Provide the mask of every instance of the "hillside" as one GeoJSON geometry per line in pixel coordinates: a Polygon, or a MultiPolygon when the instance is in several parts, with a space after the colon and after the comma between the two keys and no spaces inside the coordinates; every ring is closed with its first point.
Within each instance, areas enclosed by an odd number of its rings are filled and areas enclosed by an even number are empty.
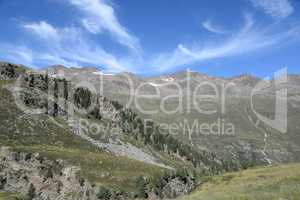
{"type": "MultiPolygon", "coordinates": [[[[153,180],[153,185],[158,178],[166,173],[166,169],[132,159],[125,155],[121,156],[112,154],[106,150],[100,148],[79,136],[74,133],[72,126],[69,126],[64,117],[58,117],[53,118],[48,114],[42,114],[29,115],[20,110],[16,105],[15,101],[10,89],[15,82],[12,78],[9,80],[1,80],[1,85],[0,92],[1,96],[0,101],[0,110],[1,130],[0,134],[1,140],[1,146],[9,146],[12,151],[33,153],[37,153],[51,160],[63,159],[69,165],[79,167],[78,178],[83,177],[99,187],[105,187],[109,188],[113,191],[125,191],[129,194],[131,192],[135,193],[136,181],[138,177],[146,177],[150,180],[153,180]]],[[[11,186],[4,184],[1,188],[5,188],[9,191],[16,192],[18,188],[10,188],[11,186]]],[[[1,178],[8,181],[5,174],[1,171],[1,178]]],[[[28,187],[28,183],[23,185],[23,190],[28,187]]],[[[36,105],[36,101],[30,102],[31,105],[36,105]]],[[[29,100],[36,100],[32,95],[29,100]]],[[[174,158],[174,163],[178,162],[174,158]]],[[[42,186],[36,186],[37,189],[42,186]]]]}
{"type": "MultiPolygon", "coordinates": [[[[93,198],[103,190],[114,196],[119,194],[123,198],[133,198],[153,196],[164,198],[174,198],[190,191],[197,185],[199,174],[216,173],[226,170],[234,170],[226,162],[207,151],[198,151],[167,134],[161,134],[154,123],[147,124],[148,132],[144,132],[146,127],[141,118],[131,110],[123,107],[118,102],[110,100],[102,96],[96,96],[97,102],[101,102],[103,107],[99,104],[96,108],[86,113],[82,113],[74,110],[74,115],[70,116],[66,109],[69,108],[66,100],[74,99],[75,105],[82,109],[90,103],[92,94],[84,88],[77,88],[73,95],[63,92],[73,83],[64,79],[52,78],[36,72],[23,70],[21,74],[16,74],[18,66],[10,64],[2,70],[12,72],[1,80],[1,85],[0,89],[1,129],[0,133],[3,159],[1,177],[3,181],[1,187],[8,195],[21,191],[21,194],[25,194],[34,188],[36,198],[51,195],[66,198],[66,195],[71,195],[81,199],[87,198],[88,193],[92,193],[93,198]],[[59,170],[77,169],[74,175],[66,173],[66,176],[74,176],[72,183],[63,183],[61,187],[65,188],[65,193],[55,192],[53,187],[63,181],[59,171],[53,171],[57,162],[62,163],[59,170]],[[83,121],[88,125],[106,126],[112,130],[104,129],[96,135],[90,127],[80,126],[83,121]],[[79,183],[80,193],[67,189],[70,185],[79,183]],[[45,94],[52,85],[54,89],[53,98],[45,98],[45,94]],[[139,191],[137,184],[138,180],[146,185],[139,191]],[[20,172],[26,177],[26,181],[18,181],[20,172]],[[39,164],[40,156],[48,162],[39,164]],[[58,85],[64,86],[62,90],[58,90],[58,85]],[[37,158],[31,157],[38,153],[37,158]],[[44,168],[48,169],[45,176],[44,168]],[[27,113],[31,110],[38,112],[27,113]],[[164,148],[169,145],[168,151],[164,148]],[[53,105],[50,110],[48,105],[53,105]],[[80,183],[84,180],[86,184],[80,183]],[[54,163],[50,165],[46,163],[54,163]]],[[[239,163],[231,163],[232,167],[239,168],[239,163]]]]}
{"type": "Polygon", "coordinates": [[[189,195],[183,198],[179,200],[230,200],[234,199],[241,200],[250,200],[261,199],[265,200],[284,199],[294,200],[299,199],[300,193],[300,179],[299,164],[290,164],[288,165],[283,165],[268,167],[256,168],[234,173],[230,173],[214,177],[206,181],[195,191],[189,195]]]}
{"type": "MultiPolygon", "coordinates": [[[[34,190],[34,199],[45,198],[52,195],[58,198],[99,199],[136,199],[140,198],[161,199],[175,198],[189,193],[200,184],[200,189],[207,178],[228,172],[237,171],[259,165],[273,165],[277,163],[295,162],[299,161],[300,141],[297,124],[300,106],[298,102],[299,88],[299,78],[293,74],[288,82],[288,130],[284,134],[256,121],[255,115],[250,108],[250,100],[248,96],[254,86],[260,79],[246,75],[235,77],[229,80],[210,76],[194,72],[190,75],[191,81],[188,86],[184,73],[160,77],[142,78],[129,73],[117,74],[104,74],[93,68],[83,69],[54,66],[44,71],[35,71],[27,67],[1,62],[0,91],[0,138],[2,161],[0,174],[2,197],[20,195],[30,196],[29,191],[34,190]],[[183,108],[184,113],[169,114],[161,111],[154,114],[146,114],[133,104],[126,108],[130,88],[145,84],[142,94],[151,94],[156,87],[161,91],[159,98],[142,100],[140,105],[145,109],[159,109],[164,97],[176,95],[177,89],[174,83],[178,84],[186,92],[195,88],[204,81],[210,81],[220,88],[226,83],[231,81],[236,84],[237,93],[229,92],[226,101],[226,115],[219,111],[211,115],[200,114],[194,108],[189,112],[185,112],[187,108],[183,108]],[[235,125],[235,135],[199,134],[196,129],[188,133],[180,127],[172,134],[162,127],[162,124],[180,123],[186,119],[189,124],[196,120],[202,123],[213,123],[219,118],[235,125]],[[96,90],[88,90],[88,83],[92,84],[96,90]],[[96,92],[103,86],[103,93],[96,92]],[[25,178],[19,180],[20,176],[25,178]]],[[[273,116],[274,91],[267,87],[265,95],[259,97],[256,109],[265,115],[273,116]]],[[[176,108],[176,100],[166,100],[166,105],[176,108]]],[[[203,108],[214,108],[215,104],[204,101],[203,108]]],[[[203,93],[212,93],[211,88],[203,86],[203,93]]],[[[187,97],[183,95],[183,102],[187,103],[187,97]]]]}
{"type": "Polygon", "coordinates": [[[296,125],[300,115],[300,103],[299,105],[300,88],[299,75],[287,75],[286,82],[278,85],[274,86],[274,78],[271,79],[270,85],[262,90],[251,99],[251,93],[254,88],[262,79],[247,74],[229,78],[214,77],[196,72],[182,72],[174,74],[147,78],[140,77],[130,74],[101,75],[91,74],[87,74],[68,76],[69,80],[77,83],[83,80],[86,80],[97,85],[101,80],[103,93],[110,99],[117,101],[123,105],[128,107],[145,119],[151,119],[162,127],[167,129],[171,128],[174,136],[200,150],[206,149],[215,153],[221,157],[225,157],[229,159],[253,159],[256,163],[265,164],[299,161],[300,143],[300,139],[299,135],[300,127],[296,125]],[[281,88],[287,90],[287,130],[283,133],[257,119],[257,113],[272,120],[275,117],[276,93],[281,88]],[[196,99],[196,104],[203,110],[212,110],[216,112],[212,114],[205,114],[205,112],[199,112],[195,107],[193,100],[197,95],[217,95],[217,99],[196,99]],[[203,124],[208,124],[210,127],[215,126],[212,134],[199,131],[199,127],[203,124]],[[234,134],[226,134],[226,130],[230,130],[232,124],[234,127],[234,134]],[[152,97],[140,98],[143,95],[152,95],[152,97]],[[168,111],[173,111],[170,113],[162,110],[162,105],[168,111]],[[224,131],[221,129],[224,125],[224,131]],[[179,106],[180,109],[176,111],[179,106]]]}

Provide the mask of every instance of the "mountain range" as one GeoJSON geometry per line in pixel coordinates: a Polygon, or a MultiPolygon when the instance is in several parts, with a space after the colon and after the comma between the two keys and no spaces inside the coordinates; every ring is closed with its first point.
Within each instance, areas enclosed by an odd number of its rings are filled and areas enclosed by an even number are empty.
{"type": "Polygon", "coordinates": [[[131,73],[108,74],[93,67],[79,68],[69,68],[59,65],[49,67],[42,70],[36,70],[29,67],[5,62],[0,62],[0,121],[1,166],[0,177],[0,186],[7,198],[52,199],[169,199],[185,195],[206,183],[208,177],[214,176],[259,166],[268,166],[296,162],[300,162],[300,111],[300,75],[288,75],[284,71],[276,73],[274,78],[263,79],[247,74],[229,78],[216,77],[191,71],[152,77],[141,77],[131,73]]]}

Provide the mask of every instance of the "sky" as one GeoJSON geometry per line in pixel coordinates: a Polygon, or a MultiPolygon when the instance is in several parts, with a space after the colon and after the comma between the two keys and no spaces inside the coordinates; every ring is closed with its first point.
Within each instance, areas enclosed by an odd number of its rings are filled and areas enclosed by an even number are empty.
{"type": "Polygon", "coordinates": [[[42,68],[57,64],[76,67],[93,66],[107,72],[116,72],[127,71],[144,76],[148,76],[173,73],[188,69],[216,76],[229,77],[245,73],[262,77],[269,76],[279,69],[286,67],[289,73],[300,73],[300,23],[299,0],[228,0],[224,1],[216,0],[144,0],[0,0],[0,60],[22,64],[36,68],[42,68]]]}

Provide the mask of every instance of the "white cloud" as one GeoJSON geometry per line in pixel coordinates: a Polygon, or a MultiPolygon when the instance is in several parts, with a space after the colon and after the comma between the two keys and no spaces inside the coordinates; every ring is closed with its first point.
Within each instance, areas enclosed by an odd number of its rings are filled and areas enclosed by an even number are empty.
{"type": "Polygon", "coordinates": [[[224,34],[225,32],[224,30],[216,25],[212,24],[213,23],[209,20],[207,20],[202,23],[203,28],[204,28],[209,31],[217,34],[224,34]]]}
{"type": "MultiPolygon", "coordinates": [[[[36,63],[45,65],[52,64],[62,64],[68,66],[78,66],[83,63],[91,65],[99,66],[110,72],[131,71],[135,71],[137,70],[136,66],[140,66],[142,61],[141,55],[142,51],[138,39],[133,35],[124,27],[120,23],[116,16],[113,8],[104,0],[65,0],[77,9],[82,12],[82,16],[76,19],[83,25],[78,27],[70,26],[59,28],[52,25],[45,21],[27,23],[21,22],[21,27],[25,30],[37,36],[29,42],[38,41],[39,50],[37,47],[33,47],[30,53],[31,59],[25,58],[25,56],[17,56],[20,58],[26,59],[26,64],[32,66],[36,63]],[[105,31],[109,33],[113,39],[131,50],[127,55],[117,57],[110,53],[104,50],[100,44],[90,40],[91,39],[90,34],[99,34],[105,31]],[[40,46],[44,47],[41,50],[40,46]]],[[[8,54],[21,54],[21,51],[9,47],[9,52],[5,52],[8,54]]],[[[18,44],[14,44],[13,46],[18,46],[18,44]]],[[[14,61],[17,59],[9,59],[14,61]]]]}
{"type": "Polygon", "coordinates": [[[179,44],[175,50],[171,53],[165,53],[158,55],[152,64],[152,66],[158,66],[156,70],[162,71],[166,71],[179,66],[191,64],[202,61],[233,56],[235,56],[260,50],[268,47],[272,47],[278,45],[288,42],[295,38],[298,38],[300,34],[299,27],[295,27],[291,29],[278,31],[273,31],[276,29],[273,27],[268,27],[261,29],[254,26],[254,22],[251,16],[245,14],[245,24],[243,28],[236,34],[229,38],[224,42],[217,43],[215,42],[211,42],[204,46],[198,46],[190,48],[183,44],[179,44]]]}
{"type": "Polygon", "coordinates": [[[28,30],[34,32],[40,36],[41,37],[45,39],[58,40],[58,36],[59,37],[56,29],[46,22],[44,21],[40,21],[42,22],[34,23],[23,24],[23,27],[28,30]]]}
{"type": "MultiPolygon", "coordinates": [[[[0,46],[0,55],[3,54],[8,59],[15,62],[33,66],[38,63],[46,65],[51,64],[62,64],[68,66],[80,66],[82,63],[90,65],[99,66],[106,69],[111,72],[128,71],[136,73],[145,73],[149,72],[154,73],[166,72],[175,68],[193,64],[198,62],[233,56],[237,56],[284,44],[295,38],[299,38],[299,26],[288,28],[279,23],[274,24],[266,27],[256,27],[253,18],[249,15],[245,15],[245,23],[243,27],[234,34],[224,34],[221,41],[210,41],[206,39],[200,41],[196,41],[197,45],[191,46],[180,42],[174,50],[166,52],[159,52],[151,58],[144,60],[140,55],[140,46],[137,38],[129,33],[126,28],[121,25],[116,16],[112,7],[108,5],[105,0],[64,0],[69,2],[78,9],[82,11],[84,18],[80,21],[83,26],[55,27],[45,21],[29,23],[20,23],[23,29],[39,37],[35,37],[30,40],[27,37],[28,44],[38,38],[40,40],[37,46],[34,45],[29,48],[16,44],[9,46],[0,46]],[[101,44],[92,40],[91,34],[99,34],[105,31],[109,33],[120,43],[138,53],[134,55],[131,50],[123,57],[118,57],[107,51],[102,48],[101,44]],[[203,46],[198,44],[202,42],[203,46]]],[[[201,25],[209,31],[216,33],[225,33],[225,31],[208,20],[201,25]]]]}
{"type": "Polygon", "coordinates": [[[152,59],[139,61],[133,56],[117,57],[107,52],[98,44],[88,40],[88,37],[82,33],[81,29],[72,27],[62,28],[56,28],[46,22],[33,23],[29,24],[23,24],[23,27],[27,30],[38,36],[46,46],[42,53],[35,51],[31,53],[31,59],[26,58],[28,62],[37,60],[53,63],[63,64],[69,66],[79,65],[81,63],[86,63],[106,68],[109,72],[128,71],[139,73],[146,73],[146,69],[152,72],[163,72],[185,65],[189,65],[198,62],[227,57],[232,56],[237,56],[286,43],[292,39],[299,37],[299,27],[295,27],[290,29],[284,29],[280,26],[272,26],[261,28],[256,26],[251,15],[245,15],[245,24],[236,34],[223,38],[221,42],[213,41],[206,41],[205,45],[201,46],[198,45],[191,47],[185,44],[178,44],[176,49],[171,52],[165,52],[156,54],[152,59]]]}
{"type": "Polygon", "coordinates": [[[106,52],[101,46],[94,44],[86,38],[84,34],[80,30],[73,27],[61,28],[57,28],[51,25],[44,21],[37,23],[22,24],[22,27],[39,37],[45,45],[45,49],[43,49],[43,53],[33,52],[33,56],[35,60],[40,60],[51,63],[57,63],[67,65],[67,66],[78,65],[78,63],[87,63],[95,65],[105,67],[109,71],[120,71],[125,70],[121,63],[113,55],[106,52]]]}
{"type": "Polygon", "coordinates": [[[6,59],[8,60],[19,64],[28,65],[32,64],[33,62],[34,56],[33,58],[33,53],[31,50],[24,46],[19,46],[8,44],[1,44],[0,47],[0,55],[1,59],[6,59]]]}
{"type": "Polygon", "coordinates": [[[129,32],[125,27],[121,25],[117,17],[116,17],[114,9],[104,0],[68,0],[69,3],[74,6],[78,9],[83,13],[84,17],[81,22],[86,29],[90,32],[94,34],[98,34],[106,31],[110,33],[119,43],[128,47],[136,52],[142,51],[141,49],[138,38],[131,34],[129,32]]]}
{"type": "Polygon", "coordinates": [[[256,8],[257,7],[258,7],[264,10],[266,14],[270,15],[272,17],[281,19],[287,17],[293,13],[294,9],[289,0],[250,0],[256,8]]]}

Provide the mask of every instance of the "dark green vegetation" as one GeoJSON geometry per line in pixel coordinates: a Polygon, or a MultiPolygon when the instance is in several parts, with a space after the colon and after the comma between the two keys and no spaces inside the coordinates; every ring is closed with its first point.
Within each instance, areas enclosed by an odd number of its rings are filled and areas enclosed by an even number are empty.
{"type": "MultiPolygon", "coordinates": [[[[49,77],[31,73],[25,76],[21,85],[27,89],[21,96],[24,103],[29,107],[42,109],[43,112],[39,114],[26,114],[17,107],[15,100],[11,92],[11,87],[15,84],[15,80],[1,80],[0,95],[0,115],[1,125],[0,140],[1,146],[11,146],[15,151],[22,152],[37,152],[46,157],[52,159],[62,159],[82,169],[78,172],[78,176],[102,187],[101,193],[98,197],[106,199],[113,191],[130,192],[136,193],[136,197],[141,197],[141,189],[138,188],[137,181],[139,177],[145,177],[144,190],[144,198],[151,190],[155,190],[159,196],[161,178],[164,178],[164,185],[176,177],[174,173],[163,168],[124,157],[111,155],[91,144],[89,142],[74,134],[73,129],[65,122],[66,114],[60,110],[61,108],[55,100],[62,96],[66,100],[69,96],[65,93],[61,94],[57,92],[57,84],[62,84],[66,86],[67,81],[58,79],[53,79],[54,95],[54,100],[48,101],[40,95],[34,93],[36,87],[42,91],[46,91],[48,86],[47,82],[49,77]],[[54,104],[54,109],[50,110],[46,109],[49,103],[54,104]]],[[[135,138],[134,135],[127,135],[131,131],[135,133],[139,130],[127,129],[122,126],[128,141],[134,140],[137,145],[147,144],[145,148],[151,151],[160,150],[157,138],[155,143],[139,143],[145,140],[143,135],[139,135],[140,139],[135,138]],[[156,143],[157,147],[153,147],[156,143]]],[[[112,105],[114,109],[119,110],[120,121],[109,123],[117,123],[121,125],[125,117],[130,123],[138,117],[129,110],[123,110],[121,105],[114,101],[110,102],[107,98],[103,100],[112,105]]],[[[168,158],[163,151],[156,153],[161,155],[161,159],[167,164],[180,169],[185,163],[175,156],[168,158]]],[[[90,99],[87,100],[88,95],[81,95],[87,92],[82,89],[77,89],[74,95],[75,103],[81,107],[88,106],[90,99]]],[[[99,123],[105,123],[108,119],[102,120],[101,113],[94,110],[86,115],[86,119],[99,123]]],[[[33,187],[28,195],[33,196],[35,192],[33,187]]],[[[192,165],[187,163],[187,167],[193,168],[192,165]]]]}
{"type": "Polygon", "coordinates": [[[3,80],[15,79],[16,78],[21,74],[25,73],[26,69],[27,70],[29,69],[25,67],[24,66],[11,64],[10,63],[0,62],[1,67],[0,70],[0,79],[3,80]]]}
{"type": "Polygon", "coordinates": [[[0,200],[29,200],[31,199],[27,196],[22,195],[18,194],[16,194],[5,192],[0,192],[0,200]]]}
{"type": "Polygon", "coordinates": [[[43,156],[53,159],[62,159],[67,161],[75,166],[80,166],[82,170],[78,174],[79,177],[85,178],[94,183],[98,185],[104,186],[115,190],[128,191],[134,192],[136,187],[136,179],[142,175],[154,179],[154,180],[164,174],[164,170],[158,167],[150,165],[145,164],[145,163],[129,159],[125,157],[116,157],[103,152],[93,152],[86,150],[78,148],[67,148],[43,145],[35,145],[31,146],[18,146],[14,148],[16,151],[25,152],[39,152],[43,156]]]}
{"type": "MultiPolygon", "coordinates": [[[[102,96],[95,94],[83,87],[77,88],[69,92],[74,83],[66,78],[60,79],[37,73],[25,73],[26,68],[19,69],[19,66],[5,64],[2,69],[3,75],[0,84],[0,146],[9,146],[19,152],[37,152],[46,157],[53,160],[62,159],[75,166],[79,166],[81,170],[76,174],[83,185],[86,179],[100,188],[96,198],[107,200],[118,194],[135,198],[147,198],[154,194],[158,198],[174,198],[192,190],[205,179],[219,180],[220,175],[215,178],[211,177],[225,173],[249,168],[257,165],[266,164],[269,160],[276,162],[295,161],[299,160],[299,141],[297,121],[299,116],[297,104],[293,101],[289,102],[289,125],[287,134],[282,134],[262,124],[254,126],[255,116],[250,109],[248,96],[242,95],[237,97],[229,96],[226,115],[216,114],[210,117],[198,115],[194,109],[189,115],[166,115],[160,113],[150,116],[143,115],[137,112],[136,108],[125,108],[122,104],[123,94],[110,92],[113,97],[102,96]],[[117,156],[103,148],[98,147],[75,133],[74,126],[68,123],[68,101],[72,101],[77,108],[75,112],[75,117],[83,119],[89,124],[96,124],[111,127],[119,127],[116,135],[107,134],[104,139],[101,134],[106,134],[105,130],[99,135],[94,135],[90,129],[84,130],[85,134],[94,140],[105,144],[116,143],[129,143],[137,147],[155,158],[158,163],[170,168],[165,168],[157,165],[132,159],[127,156],[117,156]],[[190,145],[187,134],[179,134],[175,136],[167,132],[158,125],[162,122],[173,122],[180,121],[185,117],[190,120],[196,119],[205,122],[213,122],[217,116],[221,116],[235,124],[237,136],[207,136],[192,134],[194,146],[190,145]],[[26,75],[21,79],[21,85],[24,90],[20,93],[22,102],[27,106],[36,109],[41,109],[41,114],[26,114],[16,106],[11,87],[15,83],[15,79],[22,73],[26,75]],[[88,108],[92,105],[97,105],[84,113],[76,111],[88,108]],[[48,91],[53,92],[53,99],[47,98],[48,91]],[[144,121],[143,117],[151,117],[155,121],[144,121]]],[[[260,98],[258,109],[268,116],[273,116],[268,110],[272,108],[271,100],[273,96],[260,98]]],[[[235,174],[221,176],[221,180],[227,183],[234,179],[235,174]]],[[[160,103],[144,101],[143,106],[155,108],[160,103]]],[[[32,187],[27,195],[34,196],[36,191],[32,187]]],[[[124,87],[122,80],[110,82],[124,87]]],[[[289,187],[296,182],[282,182],[289,187]]],[[[250,79],[250,85],[254,84],[257,80],[250,79]]],[[[172,101],[169,106],[175,106],[172,101]]],[[[243,197],[233,197],[238,200],[243,197]]],[[[166,91],[171,92],[170,87],[166,91]]],[[[290,96],[296,96],[293,92],[290,96]]],[[[263,188],[263,192],[269,189],[263,188]]]]}
{"type": "MultiPolygon", "coordinates": [[[[299,102],[300,90],[300,75],[287,75],[287,82],[279,85],[266,87],[261,93],[253,96],[254,109],[260,114],[267,117],[272,120],[275,116],[276,92],[281,88],[287,89],[287,133],[282,133],[267,125],[262,121],[258,121],[257,117],[251,108],[251,92],[257,83],[261,80],[252,76],[244,75],[229,79],[213,77],[196,72],[189,73],[190,82],[186,80],[187,76],[186,72],[174,74],[158,77],[153,77],[145,79],[133,78],[135,87],[141,84],[148,84],[141,89],[139,93],[144,94],[157,95],[159,90],[160,96],[152,99],[148,98],[140,99],[139,103],[142,110],[151,111],[158,111],[152,114],[146,114],[137,108],[135,104],[130,105],[132,110],[137,113],[143,118],[152,119],[157,124],[170,125],[175,128],[173,136],[180,140],[190,144],[192,143],[197,151],[204,149],[214,153],[218,157],[237,163],[246,168],[255,164],[265,165],[270,163],[295,162],[300,161],[299,155],[300,143],[300,128],[296,125],[300,117],[300,106],[299,102]],[[228,123],[234,124],[235,135],[217,134],[211,134],[212,131],[203,131],[209,134],[201,133],[193,123],[214,125],[214,131],[218,132],[219,121],[221,129],[224,124],[226,130],[228,123]],[[218,93],[219,97],[216,101],[208,101],[197,99],[197,105],[203,110],[216,110],[215,114],[204,114],[197,111],[193,103],[194,94],[195,90],[197,95],[212,95],[215,97],[218,93]],[[167,99],[164,104],[169,110],[176,109],[182,99],[183,110],[184,111],[173,114],[164,113],[160,108],[164,98],[170,95],[174,95],[174,98],[167,99]],[[208,85],[204,85],[196,90],[199,84],[207,82],[216,87],[217,91],[208,85]],[[178,96],[179,92],[177,85],[180,85],[183,95],[181,100],[178,96]],[[224,91],[224,105],[222,105],[222,94],[224,91]],[[224,87],[233,84],[225,90],[224,87]],[[192,107],[188,112],[188,105],[192,107]]],[[[127,103],[130,96],[128,88],[129,84],[123,76],[116,76],[106,81],[106,94],[105,95],[124,104],[127,103]]],[[[271,84],[275,83],[272,79],[271,84]]]]}
{"type": "MultiPolygon", "coordinates": [[[[100,96],[91,93],[88,89],[82,88],[76,88],[73,97],[75,104],[80,109],[84,108],[88,109],[92,104],[96,106],[91,111],[87,113],[87,117],[93,116],[96,120],[100,120],[105,117],[101,108],[101,104],[103,104],[110,107],[110,112],[114,113],[110,118],[121,130],[122,134],[136,140],[144,145],[149,146],[155,150],[169,154],[177,154],[177,156],[182,157],[196,168],[200,168],[202,174],[217,174],[226,171],[236,170],[240,168],[246,168],[255,164],[255,160],[251,160],[246,162],[240,159],[236,161],[224,160],[217,157],[214,153],[203,150],[197,150],[187,144],[181,142],[168,133],[164,133],[156,124],[150,121],[146,122],[130,109],[125,108],[116,101],[111,101],[105,97],[100,96]]],[[[39,88],[42,92],[47,92],[47,85],[49,85],[49,81],[53,82],[54,96],[56,98],[62,98],[66,101],[70,100],[71,95],[67,93],[71,83],[63,79],[49,79],[47,75],[43,76],[39,74],[35,75],[32,74],[24,78],[24,85],[28,85],[29,89],[39,88]],[[59,92],[58,87],[61,83],[63,87],[62,92],[59,92]]],[[[54,109],[47,112],[55,116],[59,113],[60,107],[65,106],[65,102],[63,105],[58,105],[57,101],[54,100],[54,109]]],[[[40,105],[43,103],[38,103],[25,99],[25,102],[31,102],[28,104],[40,105]]],[[[44,104],[45,110],[50,102],[46,100],[44,104]]]]}
{"type": "Polygon", "coordinates": [[[137,178],[136,182],[137,188],[137,192],[136,194],[138,198],[146,198],[148,197],[147,190],[147,183],[145,179],[141,176],[137,178]]]}
{"type": "Polygon", "coordinates": [[[62,127],[53,122],[46,114],[42,114],[35,116],[22,115],[22,112],[16,107],[11,94],[7,89],[0,88],[0,118],[3,123],[1,123],[0,141],[1,145],[10,146],[17,151],[26,152],[38,152],[52,159],[64,159],[75,165],[81,167],[80,175],[87,178],[93,182],[118,190],[131,191],[135,191],[135,181],[138,176],[142,175],[151,178],[155,178],[163,174],[164,170],[157,167],[145,164],[141,162],[129,159],[125,157],[116,157],[100,150],[78,136],[74,135],[67,124],[63,125],[64,121],[62,118],[56,119],[62,127]]]}

